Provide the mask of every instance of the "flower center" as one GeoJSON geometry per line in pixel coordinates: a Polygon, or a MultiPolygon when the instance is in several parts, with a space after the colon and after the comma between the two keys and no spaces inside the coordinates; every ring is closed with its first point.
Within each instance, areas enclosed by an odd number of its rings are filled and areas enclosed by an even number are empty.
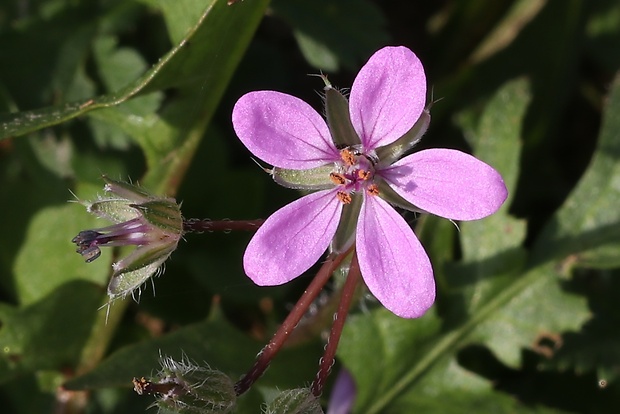
{"type": "Polygon", "coordinates": [[[342,203],[347,204],[351,203],[351,194],[365,190],[369,195],[378,195],[379,191],[377,186],[374,182],[376,158],[373,154],[366,154],[356,147],[352,146],[340,150],[341,161],[336,163],[334,171],[330,173],[330,179],[336,186],[340,187],[337,196],[342,203]]]}

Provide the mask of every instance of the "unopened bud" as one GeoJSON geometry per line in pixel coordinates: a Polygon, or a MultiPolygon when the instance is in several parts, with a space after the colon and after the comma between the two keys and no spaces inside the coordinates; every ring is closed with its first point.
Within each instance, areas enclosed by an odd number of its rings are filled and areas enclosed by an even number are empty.
{"type": "Polygon", "coordinates": [[[310,389],[307,388],[284,391],[273,400],[267,407],[265,411],[266,414],[322,414],[325,412],[322,409],[318,398],[311,393],[310,389]]]}
{"type": "Polygon", "coordinates": [[[156,404],[163,412],[172,412],[186,414],[212,414],[219,413],[224,414],[230,412],[235,406],[236,396],[232,380],[222,372],[193,364],[185,358],[179,362],[175,361],[171,358],[165,357],[162,361],[162,369],[156,376],[155,381],[148,381],[143,378],[133,380],[135,390],[139,395],[152,394],[156,396],[156,404]]]}

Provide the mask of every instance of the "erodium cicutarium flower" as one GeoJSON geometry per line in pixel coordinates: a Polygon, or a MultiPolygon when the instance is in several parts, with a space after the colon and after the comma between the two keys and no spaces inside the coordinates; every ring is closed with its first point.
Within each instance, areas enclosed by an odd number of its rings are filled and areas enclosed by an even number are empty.
{"type": "Polygon", "coordinates": [[[425,132],[431,118],[426,107],[426,80],[422,64],[413,52],[404,47],[385,47],[374,54],[358,73],[348,99],[326,82],[325,94],[327,123],[313,108],[300,99],[276,91],[255,91],[242,96],[233,109],[232,120],[235,131],[245,146],[258,158],[274,166],[273,177],[279,183],[292,188],[316,191],[282,208],[271,215],[251,240],[244,255],[244,270],[257,285],[279,285],[299,276],[317,262],[327,249],[342,252],[355,243],[362,277],[371,292],[387,309],[402,317],[419,317],[434,303],[435,287],[430,260],[409,225],[391,205],[419,212],[426,212],[454,220],[476,220],[494,213],[507,198],[507,190],[499,173],[488,165],[465,153],[450,149],[428,149],[404,156],[425,132]]]}

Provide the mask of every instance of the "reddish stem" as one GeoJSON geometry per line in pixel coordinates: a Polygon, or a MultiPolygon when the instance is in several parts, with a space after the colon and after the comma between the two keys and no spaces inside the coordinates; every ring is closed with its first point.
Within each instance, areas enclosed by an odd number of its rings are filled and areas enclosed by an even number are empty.
{"type": "Polygon", "coordinates": [[[352,301],[355,295],[356,288],[361,276],[356,252],[354,252],[347,278],[343,287],[339,305],[337,309],[324,354],[320,361],[320,366],[314,381],[311,386],[311,391],[314,396],[320,396],[324,385],[334,363],[335,355],[348,313],[352,301]]]}
{"type": "Polygon", "coordinates": [[[220,231],[255,231],[264,223],[264,219],[232,221],[232,220],[189,219],[183,221],[183,228],[186,233],[196,233],[220,231]]]}
{"type": "Polygon", "coordinates": [[[237,395],[241,395],[251,387],[255,381],[259,379],[268,367],[271,361],[279,351],[288,337],[327,282],[336,268],[340,265],[349,252],[348,251],[333,258],[328,258],[323,265],[304,292],[290,313],[278,329],[268,344],[262,349],[250,370],[235,385],[235,390],[237,395]]]}

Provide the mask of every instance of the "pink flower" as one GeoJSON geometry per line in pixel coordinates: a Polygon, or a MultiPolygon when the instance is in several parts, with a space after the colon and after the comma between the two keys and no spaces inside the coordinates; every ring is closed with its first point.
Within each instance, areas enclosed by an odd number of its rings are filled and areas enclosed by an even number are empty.
{"type": "Polygon", "coordinates": [[[359,72],[352,86],[348,104],[345,98],[328,84],[326,88],[326,111],[329,124],[304,101],[289,95],[273,91],[255,91],[242,96],[235,105],[232,116],[235,131],[245,146],[260,159],[274,166],[273,174],[276,181],[290,187],[317,191],[301,198],[282,208],[269,217],[251,240],[244,255],[244,270],[257,285],[277,285],[285,283],[300,275],[317,262],[330,245],[337,251],[344,251],[354,241],[363,278],[370,291],[387,309],[402,317],[420,317],[434,303],[435,287],[430,260],[407,222],[391,207],[390,203],[415,211],[424,211],[454,220],[473,220],[483,218],[497,211],[507,197],[507,190],[499,173],[486,164],[463,152],[447,149],[424,150],[397,160],[424,134],[430,118],[425,106],[426,80],[422,64],[413,52],[404,47],[385,47],[374,54],[359,72]]]}

